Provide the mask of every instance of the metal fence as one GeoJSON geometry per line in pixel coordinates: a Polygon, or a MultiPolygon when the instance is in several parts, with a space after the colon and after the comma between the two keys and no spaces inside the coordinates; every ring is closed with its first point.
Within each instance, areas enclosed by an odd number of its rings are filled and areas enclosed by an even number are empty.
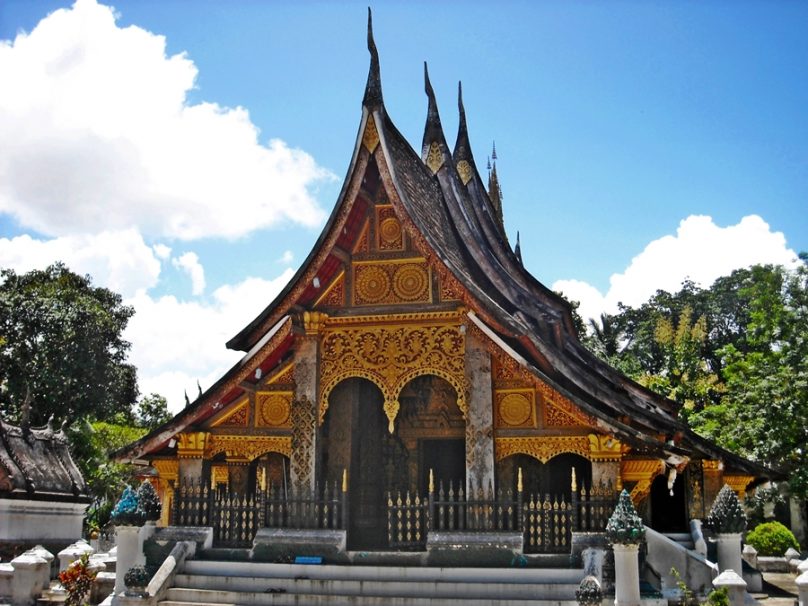
{"type": "MultiPolygon", "coordinates": [[[[396,550],[424,550],[429,531],[482,532],[517,532],[523,534],[525,553],[549,552],[553,553],[570,552],[572,532],[603,531],[617,501],[617,495],[610,485],[578,488],[573,478],[570,497],[556,494],[529,494],[522,491],[521,476],[516,491],[478,487],[466,494],[462,483],[439,483],[436,491],[432,480],[427,497],[409,491],[389,493],[387,498],[388,548],[396,550]]],[[[236,494],[226,490],[214,490],[199,481],[180,484],[175,497],[172,523],[181,526],[209,526],[213,528],[215,544],[219,546],[250,547],[258,528],[319,529],[348,529],[348,499],[347,484],[329,483],[312,491],[280,488],[273,485],[249,495],[236,494]]]]}

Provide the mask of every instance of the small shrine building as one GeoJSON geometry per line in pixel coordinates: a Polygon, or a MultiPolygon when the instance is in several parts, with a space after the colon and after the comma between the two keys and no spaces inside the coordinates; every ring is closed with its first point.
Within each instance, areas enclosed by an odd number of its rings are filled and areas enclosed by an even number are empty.
{"type": "Polygon", "coordinates": [[[115,455],[119,459],[146,462],[157,470],[164,504],[163,523],[176,522],[178,490],[187,485],[238,495],[315,493],[335,484],[348,495],[341,517],[350,549],[392,549],[391,515],[403,493],[420,502],[430,494],[459,499],[519,491],[525,507],[531,499],[559,504],[625,487],[648,524],[662,530],[686,529],[688,519],[703,518],[724,482],[740,494],[764,478],[767,471],[694,434],[678,417],[679,405],[632,381],[593,355],[578,340],[568,303],[530,275],[506,237],[495,164],[485,185],[471,150],[462,95],[458,89],[459,127],[454,147],[448,146],[426,69],[427,118],[419,154],[395,127],[383,101],[378,55],[369,26],[370,67],[350,167],[333,210],[312,251],[278,297],[226,344],[245,353],[242,359],[176,417],[115,455]]]}

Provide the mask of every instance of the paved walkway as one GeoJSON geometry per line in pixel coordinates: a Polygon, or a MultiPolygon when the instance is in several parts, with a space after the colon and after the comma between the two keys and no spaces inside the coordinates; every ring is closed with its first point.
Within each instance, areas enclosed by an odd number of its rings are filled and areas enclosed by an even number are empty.
{"type": "Polygon", "coordinates": [[[798,594],[797,588],[795,583],[796,575],[789,573],[771,573],[767,572],[763,574],[764,583],[763,588],[764,593],[768,594],[767,598],[758,600],[759,603],[765,606],[794,606],[797,604],[798,594]]]}

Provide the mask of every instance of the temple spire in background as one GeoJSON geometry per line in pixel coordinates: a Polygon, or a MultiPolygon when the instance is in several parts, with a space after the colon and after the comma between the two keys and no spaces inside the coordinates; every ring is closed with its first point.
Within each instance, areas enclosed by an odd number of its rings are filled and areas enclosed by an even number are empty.
{"type": "Polygon", "coordinates": [[[504,223],[502,203],[502,193],[498,178],[496,165],[497,153],[494,141],[491,158],[488,187],[488,194],[492,204],[495,218],[504,234],[504,223]]]}

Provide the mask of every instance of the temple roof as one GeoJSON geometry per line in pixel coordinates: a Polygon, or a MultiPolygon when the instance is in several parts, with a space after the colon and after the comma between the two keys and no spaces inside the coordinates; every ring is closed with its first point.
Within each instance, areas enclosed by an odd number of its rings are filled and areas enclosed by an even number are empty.
{"type": "Polygon", "coordinates": [[[70,455],[68,440],[62,430],[55,432],[50,424],[40,428],[28,428],[11,425],[0,419],[0,498],[12,498],[38,500],[82,502],[90,501],[85,481],[70,455]]]}
{"type": "Polygon", "coordinates": [[[259,353],[268,335],[297,310],[310,309],[319,285],[336,271],[341,243],[357,228],[351,218],[362,213],[366,173],[374,165],[382,182],[393,189],[389,201],[414,237],[421,254],[450,273],[465,289],[462,302],[473,317],[521,360],[526,369],[595,418],[602,430],[611,432],[639,451],[663,457],[697,456],[722,459],[735,468],[759,475],[770,475],[770,471],[729,452],[694,434],[677,416],[680,405],[653,392],[619,373],[586,349],[577,338],[569,303],[541,283],[524,268],[519,254],[512,250],[505,236],[495,158],[487,192],[471,151],[461,85],[458,89],[459,130],[453,153],[449,150],[442,127],[437,101],[424,64],[427,115],[420,157],[390,119],[383,102],[378,52],[373,37],[370,12],[368,23],[369,72],[362,105],[362,117],[348,173],[336,205],[312,251],[284,290],[253,320],[226,344],[230,348],[245,351],[245,358],[187,409],[166,425],[119,453],[119,457],[140,456],[189,424],[211,413],[246,378],[257,363],[266,365],[259,353]],[[363,148],[363,139],[371,131],[374,136],[372,148],[363,148]]]}

